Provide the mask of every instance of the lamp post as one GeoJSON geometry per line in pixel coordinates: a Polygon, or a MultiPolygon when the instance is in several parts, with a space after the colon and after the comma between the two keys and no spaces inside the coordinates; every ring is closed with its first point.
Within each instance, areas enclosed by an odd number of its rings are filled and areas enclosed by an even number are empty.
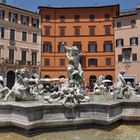
{"type": "Polygon", "coordinates": [[[40,66],[40,62],[36,62],[38,63],[37,66],[37,72],[40,76],[41,75],[40,66]]]}
{"type": "Polygon", "coordinates": [[[126,72],[127,72],[130,67],[130,63],[132,62],[128,62],[127,61],[123,62],[126,72]]]}

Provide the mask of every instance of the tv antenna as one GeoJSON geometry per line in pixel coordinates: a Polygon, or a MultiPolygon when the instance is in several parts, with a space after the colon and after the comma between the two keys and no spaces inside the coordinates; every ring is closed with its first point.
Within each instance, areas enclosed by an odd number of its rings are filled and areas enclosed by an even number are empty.
{"type": "Polygon", "coordinates": [[[16,2],[18,1],[14,0],[14,6],[16,6],[16,2]]]}
{"type": "Polygon", "coordinates": [[[7,3],[6,0],[0,0],[0,3],[6,4],[7,3]]]}
{"type": "Polygon", "coordinates": [[[95,2],[94,5],[97,6],[99,5],[98,2],[95,2]]]}

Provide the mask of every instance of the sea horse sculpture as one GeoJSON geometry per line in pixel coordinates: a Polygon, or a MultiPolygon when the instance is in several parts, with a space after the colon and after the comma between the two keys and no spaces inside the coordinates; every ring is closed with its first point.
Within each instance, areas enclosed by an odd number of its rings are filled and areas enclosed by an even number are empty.
{"type": "Polygon", "coordinates": [[[17,80],[11,90],[8,90],[8,92],[5,97],[4,100],[5,103],[7,101],[9,96],[13,94],[15,98],[15,100],[21,101],[25,101],[36,100],[36,98],[35,94],[34,94],[30,92],[29,80],[28,76],[29,76],[28,70],[25,68],[21,68],[23,69],[18,69],[16,70],[17,80]]]}

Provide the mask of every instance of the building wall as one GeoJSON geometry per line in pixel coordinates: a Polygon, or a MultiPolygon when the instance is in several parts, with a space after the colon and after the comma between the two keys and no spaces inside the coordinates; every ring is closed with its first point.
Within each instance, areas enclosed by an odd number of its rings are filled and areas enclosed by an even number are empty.
{"type": "Polygon", "coordinates": [[[116,71],[115,75],[117,76],[117,75],[121,69],[124,69],[126,71],[125,76],[126,79],[134,79],[134,82],[140,82],[140,75],[139,71],[140,63],[140,32],[139,34],[140,26],[140,12],[138,9],[134,11],[130,13],[131,12],[128,12],[124,15],[121,14],[120,17],[115,18],[114,23],[115,21],[115,40],[121,38],[125,41],[124,42],[123,46],[121,46],[115,47],[115,51],[116,55],[115,54],[116,62],[116,71]],[[131,57],[130,61],[127,61],[123,59],[119,63],[118,59],[118,55],[123,54],[123,49],[131,49],[131,57]],[[130,38],[132,38],[133,37],[137,37],[138,39],[138,44],[136,45],[130,45],[130,38]],[[121,22],[122,25],[121,28],[117,28],[117,22],[121,22]],[[136,22],[135,26],[133,28],[131,22],[133,20],[137,21],[136,22]],[[135,54],[137,55],[137,60],[133,60],[132,55],[135,54]]]}
{"type": "Polygon", "coordinates": [[[5,14],[4,19],[0,19],[0,27],[3,27],[4,29],[4,37],[0,37],[0,47],[1,51],[0,58],[0,64],[1,66],[0,73],[6,74],[9,70],[11,70],[15,71],[16,68],[22,67],[26,67],[30,68],[32,74],[32,71],[37,71],[35,72],[40,73],[40,61],[41,55],[40,57],[41,51],[41,28],[40,30],[41,25],[39,21],[39,27],[33,27],[32,24],[32,18],[35,18],[40,20],[40,15],[38,14],[15,7],[3,4],[0,4],[0,10],[4,10],[5,12],[5,14]],[[18,14],[18,19],[17,23],[15,22],[10,22],[9,19],[9,12],[15,13],[18,14]],[[29,18],[29,25],[25,25],[21,24],[21,15],[28,16],[29,18]],[[14,49],[14,63],[12,64],[9,63],[9,49],[14,49]],[[14,44],[11,44],[10,41],[10,29],[15,29],[15,39],[14,44]],[[22,50],[25,50],[26,52],[26,64],[23,65],[21,62],[21,56],[22,50]],[[32,65],[32,52],[37,52],[37,63],[36,65],[32,65]],[[27,39],[26,41],[22,41],[22,31],[26,31],[27,33],[27,39]],[[35,43],[33,43],[33,33],[37,34],[37,42],[35,43]]]}
{"type": "Polygon", "coordinates": [[[105,41],[109,41],[112,42],[112,46],[114,46],[114,39],[113,21],[113,17],[117,15],[119,11],[119,7],[118,5],[114,6],[102,7],[94,8],[96,7],[90,8],[59,8],[43,7],[39,7],[40,9],[41,18],[42,22],[42,50],[43,50],[43,44],[45,44],[45,42],[50,42],[52,45],[52,52],[44,52],[42,51],[41,58],[41,73],[42,77],[48,75],[53,78],[58,77],[62,75],[66,76],[66,67],[68,63],[65,53],[59,53],[58,50],[58,46],[59,42],[66,42],[67,46],[71,47],[73,44],[73,42],[80,42],[82,45],[82,50],[80,54],[80,56],[83,61],[83,65],[82,65],[84,72],[84,76],[86,80],[87,84],[89,81],[89,77],[94,74],[97,78],[101,75],[111,75],[114,81],[115,69],[115,58],[114,47],[112,51],[108,52],[103,51],[105,41]],[[96,42],[97,44],[97,52],[88,52],[88,43],[90,42],[96,42]],[[88,66],[88,59],[90,59],[91,58],[97,58],[98,62],[97,66],[88,66]],[[94,25],[95,29],[95,34],[93,35],[89,35],[89,27],[94,25]],[[79,36],[75,36],[74,31],[75,26],[80,28],[80,34],[79,36]],[[106,24],[110,26],[110,33],[109,35],[105,35],[105,28],[106,24]],[[65,36],[60,36],[60,27],[65,27],[65,36]],[[105,63],[105,58],[111,58],[111,65],[107,66],[105,63]],[[65,66],[60,66],[60,58],[62,58],[66,59],[65,62],[65,66]],[[48,66],[44,64],[45,58],[49,58],[50,62],[49,66],[48,66]],[[46,35],[45,32],[46,27],[50,27],[50,35],[46,35]],[[104,16],[105,14],[109,14],[110,16],[110,20],[106,21],[104,16]],[[74,18],[75,15],[80,15],[80,19],[77,23],[74,18]],[[90,21],[89,19],[89,15],[93,15],[95,16],[94,21],[90,21]],[[60,16],[63,16],[61,15],[65,16],[65,22],[60,22],[60,16]],[[45,16],[47,15],[51,16],[50,17],[50,22],[46,21],[45,16]]]}

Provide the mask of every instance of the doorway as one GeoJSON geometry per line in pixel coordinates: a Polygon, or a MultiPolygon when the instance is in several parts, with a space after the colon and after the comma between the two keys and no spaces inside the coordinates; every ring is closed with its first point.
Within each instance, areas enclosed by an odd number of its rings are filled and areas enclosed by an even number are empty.
{"type": "Polygon", "coordinates": [[[15,72],[13,71],[8,71],[7,74],[7,86],[9,89],[13,89],[12,88],[15,83],[15,72]]]}

